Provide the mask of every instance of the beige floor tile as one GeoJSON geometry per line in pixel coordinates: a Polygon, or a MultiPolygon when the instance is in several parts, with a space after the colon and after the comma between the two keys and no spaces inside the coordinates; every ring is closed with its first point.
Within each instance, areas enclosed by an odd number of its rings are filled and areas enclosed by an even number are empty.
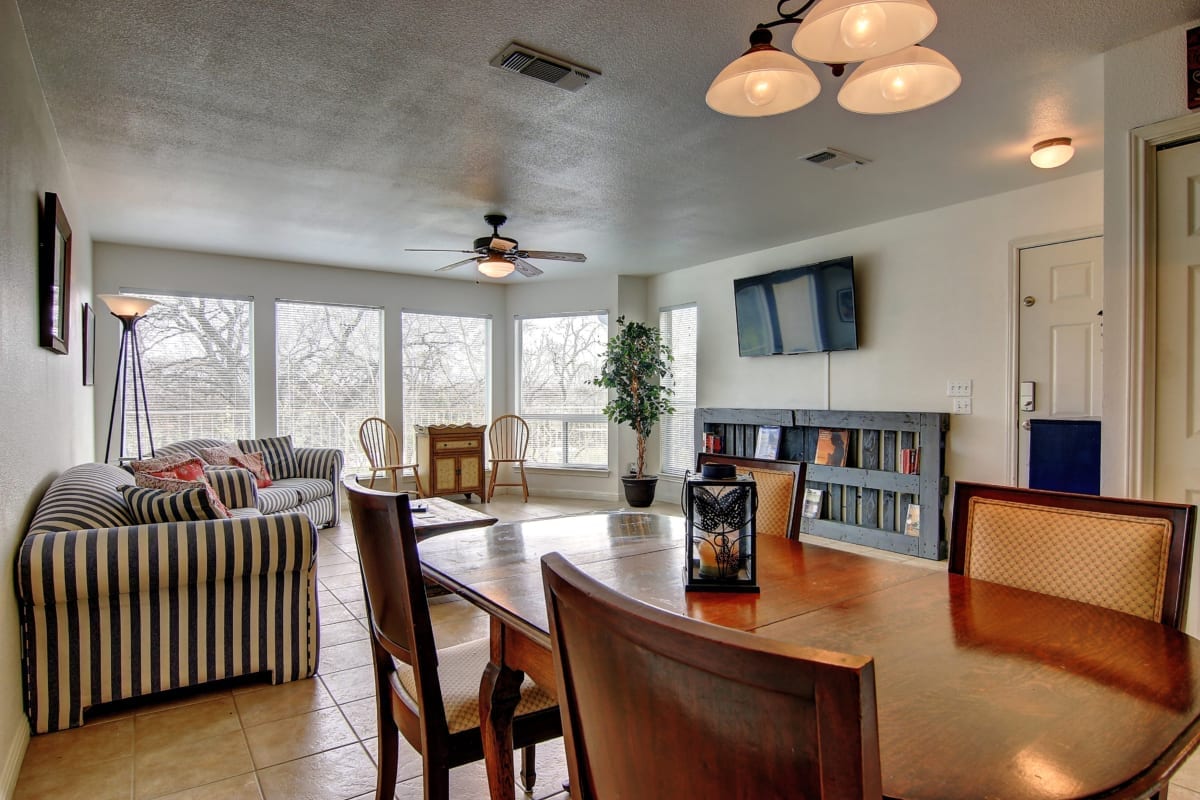
{"type": "Polygon", "coordinates": [[[18,780],[13,800],[112,800],[130,800],[133,788],[133,757],[125,757],[84,766],[51,769],[29,772],[23,768],[18,780]]]}
{"type": "Polygon", "coordinates": [[[336,706],[245,728],[245,735],[256,768],[260,769],[356,742],[357,736],[340,710],[336,706]]]}
{"type": "Polygon", "coordinates": [[[1179,785],[1200,792],[1200,750],[1185,760],[1180,768],[1172,778],[1172,788],[1171,797],[1174,797],[1174,786],[1179,785]]]}
{"type": "Polygon", "coordinates": [[[270,685],[258,691],[235,695],[236,707],[243,729],[312,711],[335,706],[335,701],[318,678],[308,678],[276,685],[270,685]]]}
{"type": "Polygon", "coordinates": [[[321,625],[348,621],[356,619],[339,601],[334,605],[319,607],[319,617],[321,625]]]}
{"type": "Polygon", "coordinates": [[[254,767],[243,732],[238,728],[231,732],[224,732],[202,738],[193,736],[184,731],[176,734],[175,738],[166,742],[158,742],[153,749],[144,749],[140,736],[135,748],[134,797],[138,800],[146,800],[186,789],[194,788],[252,771],[254,767]]]}
{"type": "Polygon", "coordinates": [[[375,679],[373,666],[367,665],[337,672],[323,673],[320,678],[335,702],[341,704],[365,698],[375,698],[375,679]]]}
{"type": "Polygon", "coordinates": [[[245,774],[201,786],[162,796],[153,800],[261,800],[262,796],[255,773],[251,772],[245,774]]]}
{"type": "Polygon", "coordinates": [[[157,749],[168,748],[184,739],[199,739],[239,731],[241,727],[234,698],[231,693],[217,698],[185,706],[135,716],[135,754],[139,756],[157,749]]]}
{"type": "Polygon", "coordinates": [[[361,596],[362,578],[358,565],[350,564],[348,569],[338,572],[327,571],[322,573],[320,580],[328,589],[350,587],[359,591],[356,597],[361,596]]]}
{"type": "Polygon", "coordinates": [[[318,603],[318,608],[321,609],[331,606],[342,606],[341,601],[321,585],[318,580],[318,589],[317,593],[318,603]]]}
{"type": "Polygon", "coordinates": [[[342,704],[340,708],[360,739],[370,739],[377,736],[377,714],[375,697],[371,697],[342,704]]]}
{"type": "MultiPolygon", "coordinates": [[[[490,796],[488,789],[486,770],[482,761],[450,769],[450,796],[456,800],[489,800],[490,796]]],[[[400,800],[422,800],[424,795],[423,790],[423,776],[417,776],[399,783],[396,794],[400,800]]],[[[516,797],[525,797],[524,793],[518,789],[516,797]]]]}
{"type": "Polygon", "coordinates": [[[366,619],[366,611],[365,602],[361,599],[353,601],[349,601],[344,603],[345,608],[351,613],[354,618],[359,619],[366,619]]]}
{"type": "Polygon", "coordinates": [[[74,769],[121,758],[133,757],[134,735],[134,719],[131,716],[106,722],[90,723],[78,728],[31,737],[22,766],[22,772],[37,773],[65,769],[74,769]]]}
{"type": "Polygon", "coordinates": [[[1169,789],[1169,800],[1200,800],[1200,793],[1182,785],[1171,783],[1169,789]]]}
{"type": "Polygon", "coordinates": [[[322,648],[368,638],[367,628],[359,621],[353,618],[343,622],[326,622],[321,625],[320,632],[320,640],[322,648]]]}
{"type": "Polygon", "coordinates": [[[375,767],[360,744],[356,743],[260,770],[258,776],[264,800],[345,800],[374,791],[376,776],[375,767]]]}
{"type": "Polygon", "coordinates": [[[321,648],[319,668],[319,673],[334,672],[355,667],[371,664],[371,646],[366,638],[360,640],[321,648]]]}
{"type": "Polygon", "coordinates": [[[363,590],[361,580],[345,585],[333,585],[325,584],[327,590],[345,604],[356,602],[361,602],[363,599],[363,590]]]}

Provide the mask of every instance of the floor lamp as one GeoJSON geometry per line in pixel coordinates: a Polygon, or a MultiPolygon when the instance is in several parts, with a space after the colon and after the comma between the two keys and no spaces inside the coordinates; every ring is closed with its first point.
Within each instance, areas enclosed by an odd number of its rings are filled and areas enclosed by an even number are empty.
{"type": "Polygon", "coordinates": [[[137,434],[137,459],[143,459],[142,438],[143,416],[149,445],[149,455],[153,456],[155,452],[146,397],[140,350],[136,328],[137,322],[144,317],[147,310],[159,303],[155,300],[134,296],[103,294],[98,296],[108,307],[113,316],[119,320],[122,326],[121,336],[104,462],[108,464],[118,403],[121,407],[119,435],[120,440],[118,461],[125,461],[125,441],[127,397],[132,382],[133,413],[137,434]]]}

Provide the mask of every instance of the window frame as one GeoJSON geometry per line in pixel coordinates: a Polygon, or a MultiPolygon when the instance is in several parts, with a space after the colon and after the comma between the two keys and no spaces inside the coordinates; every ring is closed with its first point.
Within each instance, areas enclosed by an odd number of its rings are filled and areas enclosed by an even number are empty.
{"type": "MultiPolygon", "coordinates": [[[[699,312],[698,303],[694,301],[659,308],[659,328],[661,333],[664,327],[663,318],[665,314],[686,309],[695,309],[696,320],[694,350],[696,357],[692,369],[694,378],[693,395],[689,402],[681,402],[677,392],[672,395],[671,402],[676,411],[668,417],[688,416],[691,421],[689,438],[691,457],[683,472],[667,468],[667,438],[664,434],[664,426],[660,425],[659,466],[659,473],[669,477],[682,478],[687,470],[693,470],[696,458],[695,425],[695,413],[698,406],[698,378],[699,312]]],[[[673,367],[671,387],[675,389],[675,371],[673,367]]],[[[672,356],[677,359],[673,345],[672,356]]]]}

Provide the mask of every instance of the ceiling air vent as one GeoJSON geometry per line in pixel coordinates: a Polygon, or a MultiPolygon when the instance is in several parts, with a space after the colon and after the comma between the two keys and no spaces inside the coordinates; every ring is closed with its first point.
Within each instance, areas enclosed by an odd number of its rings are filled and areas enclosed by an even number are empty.
{"type": "Polygon", "coordinates": [[[802,157],[802,159],[812,164],[836,171],[846,169],[855,169],[861,166],[872,163],[869,159],[833,148],[826,148],[818,152],[802,157]]]}
{"type": "Polygon", "coordinates": [[[506,71],[522,74],[571,91],[577,91],[588,83],[599,72],[553,57],[541,52],[514,42],[506,47],[490,61],[491,65],[506,71]]]}

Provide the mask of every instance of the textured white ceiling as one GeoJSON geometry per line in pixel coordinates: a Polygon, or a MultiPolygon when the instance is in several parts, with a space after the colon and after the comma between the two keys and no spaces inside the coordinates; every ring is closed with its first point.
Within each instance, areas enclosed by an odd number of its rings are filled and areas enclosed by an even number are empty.
{"type": "MultiPolygon", "coordinates": [[[[711,78],[744,48],[755,23],[776,17],[772,0],[510,2],[471,0],[456,4],[407,0],[17,0],[44,89],[96,239],[424,274],[455,259],[452,254],[402,252],[405,247],[464,248],[488,231],[481,216],[495,209],[511,217],[504,231],[530,249],[583,251],[586,265],[539,261],[549,278],[666,271],[1100,168],[1103,148],[1103,51],[1200,16],[1198,0],[932,0],[941,21],[925,43],[949,57],[962,72],[962,88],[946,102],[897,117],[865,117],[841,110],[835,99],[841,81],[817,66],[824,90],[811,105],[787,115],[754,120],[718,116],[702,100],[711,78]],[[577,94],[490,67],[488,61],[512,39],[583,64],[603,73],[577,94]],[[1033,141],[1062,134],[1076,139],[1077,158],[1059,171],[1037,171],[1026,158],[1033,141]],[[829,172],[796,159],[827,146],[848,150],[875,162],[857,171],[829,172]]],[[[465,267],[445,276],[475,279],[478,273],[465,267]]],[[[775,38],[786,49],[792,28],[785,26],[775,38]]]]}

